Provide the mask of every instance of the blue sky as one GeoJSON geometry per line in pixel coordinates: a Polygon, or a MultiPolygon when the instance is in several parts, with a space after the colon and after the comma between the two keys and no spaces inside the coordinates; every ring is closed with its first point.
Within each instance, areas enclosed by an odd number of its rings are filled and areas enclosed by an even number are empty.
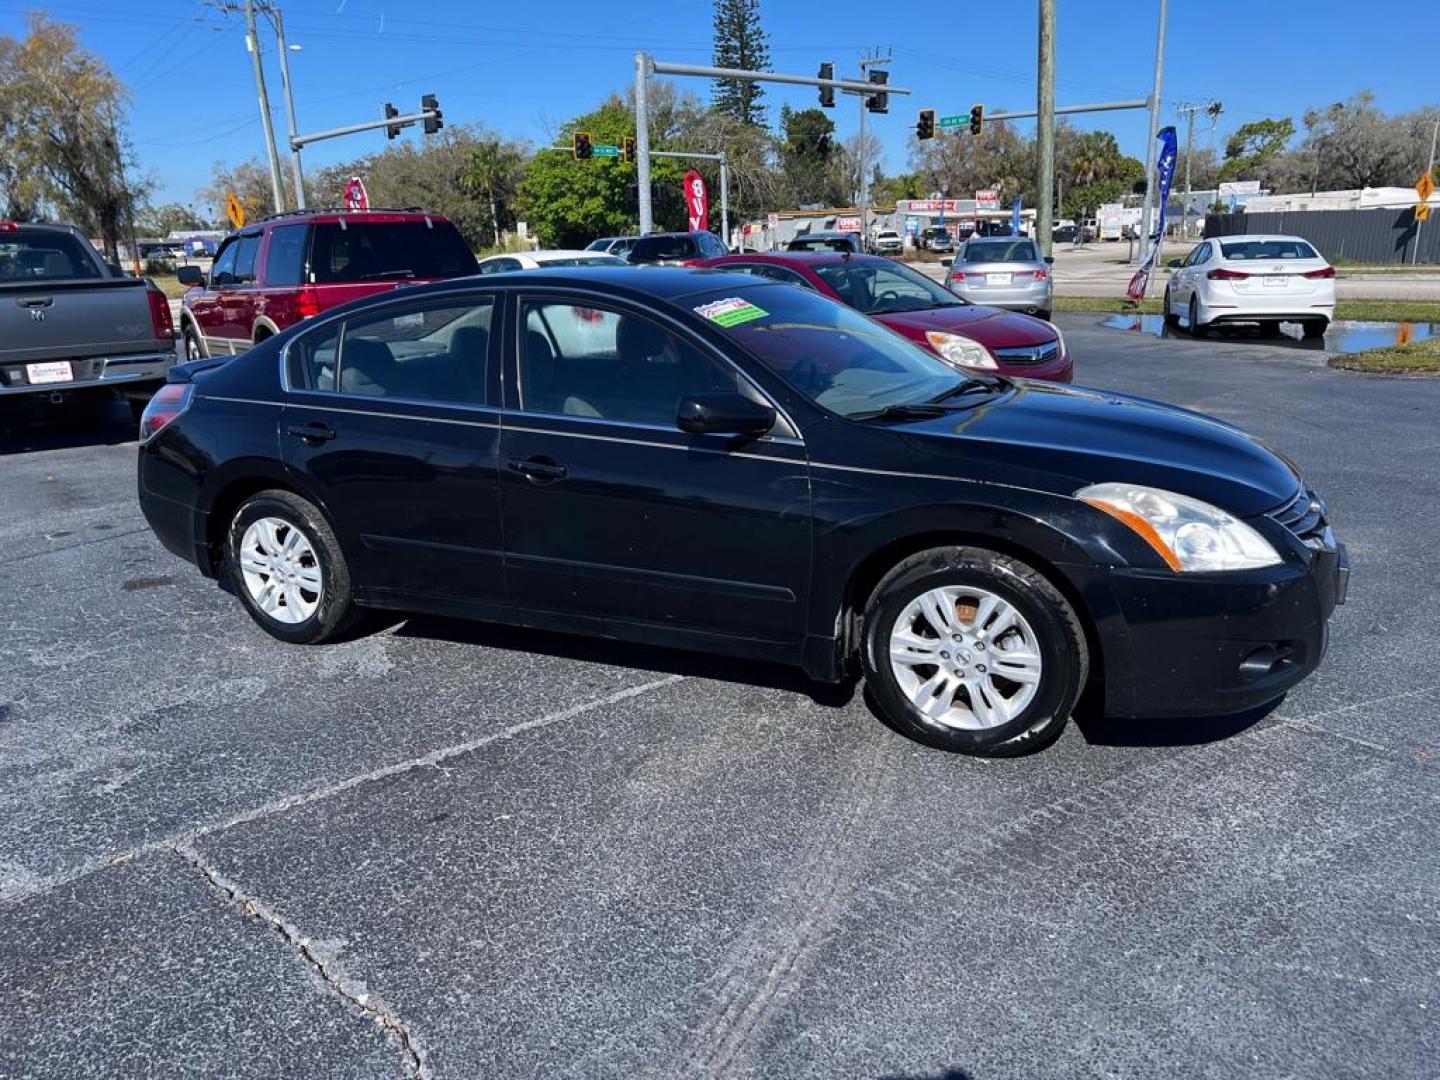
{"type": "MultiPolygon", "coordinates": [[[[478,120],[503,133],[542,142],[554,128],[633,79],[633,52],[642,47],[662,59],[704,63],[710,59],[711,5],[707,0],[550,0],[530,4],[472,0],[291,0],[283,3],[289,40],[303,47],[291,60],[301,130],[315,130],[378,117],[386,99],[411,112],[422,92],[436,92],[449,123],[478,120]]],[[[1387,111],[1410,110],[1438,100],[1432,35],[1419,19],[1436,1],[1346,3],[1333,0],[1171,0],[1161,122],[1175,123],[1174,103],[1219,98],[1227,106],[1214,142],[1238,124],[1265,116],[1293,115],[1369,87],[1387,111]]],[[[21,34],[24,11],[38,8],[81,27],[84,43],[107,60],[134,92],[131,134],[144,166],[159,181],[158,199],[191,202],[216,160],[239,161],[262,153],[263,145],[241,15],[223,15],[202,0],[0,0],[0,33],[21,34]]],[[[978,101],[993,109],[1034,107],[1036,4],[1033,0],[993,0],[988,4],[855,0],[761,0],[775,70],[812,74],[820,60],[835,60],[839,74],[853,74],[865,49],[893,49],[892,82],[915,91],[870,123],[886,147],[888,170],[902,169],[917,107],[959,114],[978,101]]],[[[1151,87],[1158,0],[1059,0],[1056,99],[1061,104],[1144,97],[1151,87]]],[[[1079,128],[1104,127],[1116,132],[1126,153],[1143,158],[1147,118],[1138,111],[1073,118],[1079,128]]],[[[385,148],[383,131],[317,144],[304,157],[317,166],[385,148]]],[[[782,102],[803,108],[815,102],[814,89],[770,86],[765,97],[772,120],[782,102]]],[[[832,114],[843,138],[857,128],[857,99],[844,97],[832,114]]],[[[280,81],[273,51],[267,51],[267,76],[277,110],[280,81]]],[[[688,87],[708,97],[709,84],[686,79],[688,87]]],[[[1209,125],[1197,121],[1197,145],[1209,125]]]]}

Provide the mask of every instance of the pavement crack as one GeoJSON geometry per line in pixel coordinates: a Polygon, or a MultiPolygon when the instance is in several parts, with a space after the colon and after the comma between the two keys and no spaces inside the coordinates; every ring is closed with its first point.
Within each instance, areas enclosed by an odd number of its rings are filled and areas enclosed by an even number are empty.
{"type": "Polygon", "coordinates": [[[311,939],[258,898],[248,893],[237,883],[227,877],[190,844],[180,843],[173,846],[172,851],[187,863],[218,893],[228,902],[240,908],[245,915],[266,925],[278,935],[297,953],[328,988],[357,1011],[368,1017],[389,1034],[402,1052],[405,1076],[417,1080],[429,1080],[431,1075],[425,1062],[425,1055],[409,1026],[391,1009],[345,974],[333,959],[317,948],[311,939]]]}

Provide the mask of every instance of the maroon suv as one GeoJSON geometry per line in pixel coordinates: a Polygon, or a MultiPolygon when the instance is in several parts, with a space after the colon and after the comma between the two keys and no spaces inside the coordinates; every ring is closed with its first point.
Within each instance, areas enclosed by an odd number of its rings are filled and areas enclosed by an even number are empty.
{"type": "Polygon", "coordinates": [[[197,267],[180,267],[179,282],[192,286],[183,297],[179,324],[187,359],[245,351],[252,345],[302,320],[344,303],[398,287],[476,273],[476,259],[454,225],[443,216],[415,210],[325,211],[287,213],[256,222],[227,237],[218,250],[207,281],[197,267]]]}
{"type": "Polygon", "coordinates": [[[1004,375],[1064,382],[1073,380],[1073,364],[1059,330],[1049,322],[1023,314],[969,303],[920,273],[890,258],[827,251],[740,255],[692,261],[686,265],[743,271],[808,288],[852,307],[918,343],[955,366],[996,371],[1004,375]]]}

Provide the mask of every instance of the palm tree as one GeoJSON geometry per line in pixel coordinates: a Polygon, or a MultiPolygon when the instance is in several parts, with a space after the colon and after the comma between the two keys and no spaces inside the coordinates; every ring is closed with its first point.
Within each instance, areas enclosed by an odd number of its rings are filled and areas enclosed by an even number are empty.
{"type": "Polygon", "coordinates": [[[471,152],[467,184],[473,192],[485,198],[488,204],[494,244],[497,249],[501,244],[501,202],[508,202],[517,188],[524,169],[525,157],[516,145],[495,136],[480,141],[471,152]]]}

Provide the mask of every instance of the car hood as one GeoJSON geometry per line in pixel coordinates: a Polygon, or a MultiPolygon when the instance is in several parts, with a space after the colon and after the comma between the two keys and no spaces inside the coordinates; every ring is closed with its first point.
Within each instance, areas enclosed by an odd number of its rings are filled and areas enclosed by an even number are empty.
{"type": "Polygon", "coordinates": [[[950,460],[967,475],[1067,495],[1090,483],[1111,482],[1144,484],[1201,499],[1238,516],[1252,516],[1271,510],[1296,496],[1301,481],[1294,465],[1242,429],[1199,413],[1129,395],[1018,379],[1002,392],[975,405],[940,418],[895,426],[927,463],[923,470],[953,471],[950,460]]]}
{"type": "Polygon", "coordinates": [[[878,321],[916,340],[922,340],[926,331],[941,331],[957,333],[970,337],[991,348],[1044,344],[1055,339],[1056,333],[1046,322],[1024,314],[981,305],[966,304],[871,316],[878,321]]]}

